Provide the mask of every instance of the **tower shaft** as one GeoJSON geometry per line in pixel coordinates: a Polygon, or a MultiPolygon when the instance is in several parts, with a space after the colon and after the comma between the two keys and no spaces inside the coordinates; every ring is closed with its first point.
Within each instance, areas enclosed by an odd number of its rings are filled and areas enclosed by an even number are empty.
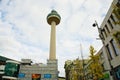
{"type": "Polygon", "coordinates": [[[51,23],[51,32],[50,45],[50,52],[49,59],[56,59],[56,23],[57,22],[53,21],[51,23]]]}

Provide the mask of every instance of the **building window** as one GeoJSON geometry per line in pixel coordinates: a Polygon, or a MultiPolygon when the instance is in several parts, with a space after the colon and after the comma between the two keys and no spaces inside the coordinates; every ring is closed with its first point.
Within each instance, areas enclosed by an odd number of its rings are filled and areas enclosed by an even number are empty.
{"type": "Polygon", "coordinates": [[[118,0],[118,4],[120,4],[120,0],[118,0]]]}
{"type": "Polygon", "coordinates": [[[117,57],[119,52],[118,49],[115,44],[114,40],[112,39],[110,42],[110,43],[112,46],[114,52],[117,57]]]}
{"type": "Polygon", "coordinates": [[[117,6],[120,7],[120,0],[118,0],[117,6]]]}
{"type": "Polygon", "coordinates": [[[115,39],[119,46],[120,44],[120,32],[117,32],[114,34],[113,35],[115,39]]]}
{"type": "Polygon", "coordinates": [[[113,28],[113,26],[110,20],[108,20],[108,23],[111,28],[112,30],[113,28]]]}
{"type": "Polygon", "coordinates": [[[101,65],[103,69],[104,72],[105,70],[105,65],[104,67],[105,63],[101,64],[101,65]]]}
{"type": "Polygon", "coordinates": [[[118,2],[115,6],[115,7],[113,11],[113,12],[118,20],[117,24],[118,22],[119,24],[120,16],[120,2],[118,2]]]}
{"type": "Polygon", "coordinates": [[[101,34],[103,40],[105,40],[105,37],[103,31],[101,34]]]}
{"type": "Polygon", "coordinates": [[[107,34],[104,28],[103,30],[105,35],[107,38],[107,34]]]}
{"type": "Polygon", "coordinates": [[[105,40],[105,38],[103,34],[103,31],[100,35],[99,33],[99,36],[101,40],[105,40]]]}
{"type": "Polygon", "coordinates": [[[104,58],[103,52],[101,52],[100,59],[103,60],[104,58]]]}
{"type": "Polygon", "coordinates": [[[106,47],[106,48],[108,52],[108,56],[110,60],[113,59],[111,50],[110,49],[108,44],[106,47]]]}
{"type": "Polygon", "coordinates": [[[111,18],[114,23],[115,23],[115,20],[112,14],[111,14],[110,18],[111,18]]]}
{"type": "Polygon", "coordinates": [[[110,30],[109,30],[107,25],[105,25],[105,27],[108,33],[110,33],[110,30]]]}
{"type": "Polygon", "coordinates": [[[120,78],[120,68],[118,68],[117,72],[116,70],[116,75],[119,80],[120,78]]]}

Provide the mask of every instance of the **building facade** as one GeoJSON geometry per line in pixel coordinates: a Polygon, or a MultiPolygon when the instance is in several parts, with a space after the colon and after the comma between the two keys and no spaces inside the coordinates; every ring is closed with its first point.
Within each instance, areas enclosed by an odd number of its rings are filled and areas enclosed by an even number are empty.
{"type": "Polygon", "coordinates": [[[97,54],[99,55],[99,60],[103,69],[103,79],[106,80],[113,80],[113,78],[111,74],[111,70],[110,63],[108,60],[108,55],[107,57],[105,47],[102,47],[97,54]]]}
{"type": "Polygon", "coordinates": [[[47,64],[41,64],[43,63],[38,64],[40,63],[33,64],[30,62],[33,62],[29,59],[22,59],[21,66],[20,64],[20,69],[19,73],[18,80],[35,80],[33,79],[40,80],[57,80],[58,78],[58,73],[57,60],[47,60],[47,64]]]}
{"type": "MultiPolygon", "coordinates": [[[[113,0],[113,1],[103,21],[100,27],[100,29],[98,25],[97,24],[98,29],[100,38],[102,40],[103,46],[98,52],[97,54],[99,54],[100,58],[100,62],[103,68],[103,72],[104,76],[103,75],[104,80],[120,80],[120,0],[113,0]]],[[[93,62],[89,61],[87,64],[86,66],[85,64],[85,76],[87,80],[91,79],[92,76],[89,72],[89,65],[93,62]]],[[[96,25],[92,25],[95,26],[96,26],[96,25]]]]}
{"type": "Polygon", "coordinates": [[[107,65],[105,66],[108,66],[108,71],[110,68],[110,73],[112,77],[111,79],[114,80],[120,80],[120,0],[113,0],[113,1],[107,13],[107,14],[104,19],[100,27],[102,31],[101,31],[100,35],[102,36],[103,48],[103,54],[104,54],[107,65]]]}

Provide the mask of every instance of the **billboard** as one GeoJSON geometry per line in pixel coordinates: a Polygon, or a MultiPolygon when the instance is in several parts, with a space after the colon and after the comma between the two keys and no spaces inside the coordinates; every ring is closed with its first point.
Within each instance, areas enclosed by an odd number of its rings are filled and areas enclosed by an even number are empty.
{"type": "Polygon", "coordinates": [[[32,74],[32,80],[41,80],[41,74],[32,74]]]}
{"type": "Polygon", "coordinates": [[[51,78],[51,74],[44,74],[44,78],[51,78]]]}

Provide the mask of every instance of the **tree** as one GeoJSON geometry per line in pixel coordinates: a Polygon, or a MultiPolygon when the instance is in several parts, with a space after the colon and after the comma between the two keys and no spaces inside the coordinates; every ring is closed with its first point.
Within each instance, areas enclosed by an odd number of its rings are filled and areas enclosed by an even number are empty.
{"type": "Polygon", "coordinates": [[[73,66],[70,72],[70,80],[78,80],[78,74],[74,67],[73,66]]]}
{"type": "Polygon", "coordinates": [[[64,66],[66,75],[64,76],[66,76],[66,80],[70,80],[70,74],[71,68],[73,64],[74,63],[70,60],[66,60],[68,61],[65,61],[65,65],[64,66]]]}
{"type": "Polygon", "coordinates": [[[74,75],[78,74],[77,75],[77,80],[78,80],[83,77],[83,73],[82,60],[81,61],[78,57],[77,59],[73,61],[74,69],[75,70],[74,75]]]}
{"type": "Polygon", "coordinates": [[[90,59],[91,63],[89,68],[90,70],[90,72],[93,76],[94,80],[97,80],[103,77],[103,73],[102,72],[103,70],[99,60],[99,55],[95,55],[96,51],[93,46],[90,46],[90,59]]]}
{"type": "Polygon", "coordinates": [[[81,59],[80,61],[78,57],[76,60],[70,61],[72,60],[68,60],[65,62],[65,66],[64,66],[66,74],[66,80],[81,80],[79,79],[83,80],[80,78],[84,76],[83,75],[82,69],[83,70],[82,66],[82,62],[81,59]]]}

